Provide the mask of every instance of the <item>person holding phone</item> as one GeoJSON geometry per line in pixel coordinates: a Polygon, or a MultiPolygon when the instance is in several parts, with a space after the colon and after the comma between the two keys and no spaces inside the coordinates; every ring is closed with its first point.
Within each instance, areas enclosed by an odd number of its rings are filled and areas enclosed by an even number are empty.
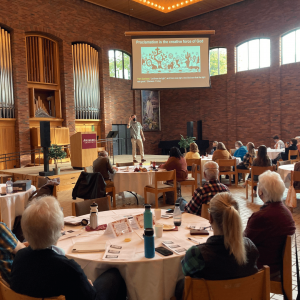
{"type": "Polygon", "coordinates": [[[145,162],[144,155],[144,150],[143,143],[145,140],[144,134],[143,133],[142,126],[139,121],[138,123],[137,120],[136,115],[133,114],[129,119],[128,123],[127,128],[130,129],[130,134],[131,138],[132,148],[133,162],[136,163],[138,162],[136,158],[136,144],[139,148],[141,157],[141,162],[145,162]]]}

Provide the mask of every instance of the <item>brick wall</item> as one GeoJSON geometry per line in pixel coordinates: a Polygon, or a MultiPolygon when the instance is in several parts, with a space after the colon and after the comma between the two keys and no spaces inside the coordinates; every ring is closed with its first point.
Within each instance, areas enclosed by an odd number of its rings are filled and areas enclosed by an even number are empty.
{"type": "Polygon", "coordinates": [[[186,130],[185,124],[177,119],[192,120],[203,120],[203,139],[216,140],[225,142],[229,148],[233,148],[235,140],[240,140],[245,143],[252,141],[257,146],[264,144],[268,146],[274,146],[271,137],[275,134],[279,134],[284,141],[288,141],[292,137],[300,134],[300,118],[298,117],[300,109],[299,93],[300,63],[280,66],[280,36],[286,32],[300,27],[300,2],[291,0],[247,0],[241,3],[165,27],[164,30],[193,30],[212,29],[216,30],[216,34],[211,37],[210,47],[226,47],[228,52],[228,74],[211,77],[211,89],[166,91],[162,93],[162,103],[168,103],[172,108],[171,120],[167,116],[168,124],[179,124],[175,130],[163,122],[164,138],[173,138],[174,134],[180,131],[185,134],[186,130]],[[271,67],[268,68],[235,73],[235,46],[250,39],[264,37],[271,39],[271,67]],[[177,99],[185,99],[184,108],[177,105],[177,99]],[[197,111],[191,111],[191,107],[197,107],[197,111]],[[172,105],[175,96],[175,105],[172,105]]]}
{"type": "Polygon", "coordinates": [[[25,41],[25,34],[29,32],[38,32],[49,36],[59,42],[59,52],[62,101],[62,110],[64,121],[64,126],[70,127],[70,134],[75,133],[74,88],[72,58],[72,42],[87,42],[99,49],[100,66],[102,136],[106,134],[111,128],[112,123],[120,120],[124,122],[128,119],[127,115],[132,113],[134,109],[134,96],[130,81],[109,78],[108,49],[119,49],[131,53],[131,37],[124,37],[124,32],[130,30],[160,30],[160,27],[135,19],[131,17],[129,29],[129,17],[94,5],[80,0],[51,0],[47,1],[41,0],[0,0],[0,25],[9,30],[12,35],[12,52],[15,100],[16,104],[16,151],[30,150],[29,111],[26,64],[25,41]]]}
{"type": "MultiPolygon", "coordinates": [[[[123,36],[126,30],[182,30],[213,29],[217,31],[211,38],[210,46],[215,47],[226,47],[228,51],[228,74],[212,77],[210,89],[161,90],[161,132],[146,133],[145,153],[159,154],[158,144],[160,140],[179,139],[180,134],[186,135],[186,121],[203,120],[203,139],[224,141],[229,148],[233,148],[235,140],[252,141],[257,145],[261,144],[272,145],[271,135],[278,134],[285,140],[300,134],[299,103],[299,94],[300,63],[280,66],[280,36],[286,32],[300,26],[300,2],[292,0],[249,0],[200,16],[189,19],[163,28],[132,18],[129,26],[129,17],[79,0],[26,0],[1,0],[0,5],[0,24],[12,31],[12,49],[17,125],[16,137],[18,150],[30,150],[28,101],[26,77],[25,32],[40,32],[51,36],[59,42],[63,116],[65,125],[69,127],[72,134],[75,129],[72,58],[71,43],[77,41],[90,43],[99,49],[100,64],[102,135],[111,129],[111,123],[125,123],[133,112],[141,119],[140,91],[131,91],[131,81],[109,78],[108,49],[119,49],[131,53],[131,38],[123,36]],[[271,39],[271,68],[235,73],[235,46],[245,40],[266,36],[271,39]]],[[[193,134],[196,135],[196,123],[193,134]]]]}

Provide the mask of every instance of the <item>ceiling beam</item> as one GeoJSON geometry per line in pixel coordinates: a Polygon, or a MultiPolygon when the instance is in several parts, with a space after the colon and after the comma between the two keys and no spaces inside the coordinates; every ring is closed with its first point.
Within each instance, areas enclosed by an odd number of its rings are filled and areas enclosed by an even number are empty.
{"type": "Polygon", "coordinates": [[[209,35],[213,35],[215,34],[215,30],[192,30],[190,31],[127,31],[125,32],[125,36],[177,36],[184,35],[189,36],[187,35],[196,36],[209,35]]]}

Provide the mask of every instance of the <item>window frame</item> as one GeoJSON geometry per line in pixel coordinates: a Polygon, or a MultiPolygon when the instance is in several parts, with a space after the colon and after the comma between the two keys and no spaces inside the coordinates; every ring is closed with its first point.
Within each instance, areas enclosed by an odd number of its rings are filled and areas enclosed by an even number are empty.
{"type": "Polygon", "coordinates": [[[209,66],[210,64],[210,51],[213,50],[218,49],[218,74],[214,75],[211,75],[210,69],[210,65],[209,68],[209,73],[210,77],[222,75],[226,75],[227,73],[227,72],[223,74],[220,74],[220,49],[226,49],[226,65],[228,68],[227,59],[227,48],[225,47],[211,47],[213,48],[209,48],[209,66]]]}
{"type": "Polygon", "coordinates": [[[271,39],[269,38],[252,38],[241,43],[236,46],[236,72],[241,72],[254,70],[267,68],[271,66],[271,39]],[[259,40],[259,57],[258,62],[259,60],[259,68],[249,69],[249,42],[253,41],[255,40],[259,40]],[[270,66],[266,67],[262,67],[260,66],[261,62],[261,40],[269,40],[270,42],[270,66]],[[239,54],[239,50],[238,48],[242,45],[246,44],[247,42],[247,48],[248,62],[247,66],[248,66],[246,70],[243,70],[239,71],[239,65],[238,60],[239,54]]]}
{"type": "Polygon", "coordinates": [[[281,65],[283,65],[295,63],[299,63],[300,61],[297,62],[297,37],[296,33],[299,29],[300,32],[300,27],[299,27],[295,29],[293,29],[287,32],[282,35],[281,35],[280,39],[281,47],[280,46],[281,54],[281,65]],[[294,32],[295,34],[295,58],[294,62],[287,63],[283,63],[283,43],[282,41],[283,37],[284,37],[289,34],[291,33],[294,32]]]}
{"type": "Polygon", "coordinates": [[[114,51],[114,72],[115,76],[109,76],[112,78],[116,78],[120,79],[131,80],[131,76],[132,72],[131,67],[131,55],[127,52],[122,50],[116,49],[111,49],[107,52],[114,51]],[[122,53],[122,78],[118,77],[117,78],[116,61],[116,51],[118,51],[122,53]],[[124,54],[126,54],[130,59],[130,67],[129,65],[130,71],[130,75],[128,79],[124,78],[125,77],[124,66],[124,54]]]}

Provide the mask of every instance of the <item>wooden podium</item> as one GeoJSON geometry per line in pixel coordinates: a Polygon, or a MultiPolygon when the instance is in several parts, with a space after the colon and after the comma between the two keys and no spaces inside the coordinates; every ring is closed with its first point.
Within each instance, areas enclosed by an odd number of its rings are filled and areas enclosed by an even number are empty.
{"type": "Polygon", "coordinates": [[[70,137],[71,159],[71,163],[72,167],[77,168],[82,168],[87,167],[93,165],[93,161],[98,158],[97,143],[97,138],[96,133],[80,132],[78,132],[70,137]]]}

